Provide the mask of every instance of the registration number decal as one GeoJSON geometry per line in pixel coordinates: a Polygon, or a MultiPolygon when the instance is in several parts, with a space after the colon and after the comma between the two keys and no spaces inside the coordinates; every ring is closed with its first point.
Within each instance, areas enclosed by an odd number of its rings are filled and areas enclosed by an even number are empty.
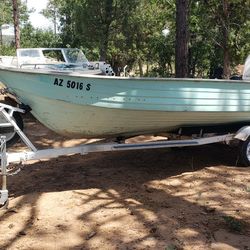
{"type": "Polygon", "coordinates": [[[64,81],[64,79],[56,78],[54,80],[54,84],[55,86],[64,87],[71,89],[75,89],[80,90],[90,91],[91,87],[91,84],[89,83],[78,82],[70,80],[64,81]]]}

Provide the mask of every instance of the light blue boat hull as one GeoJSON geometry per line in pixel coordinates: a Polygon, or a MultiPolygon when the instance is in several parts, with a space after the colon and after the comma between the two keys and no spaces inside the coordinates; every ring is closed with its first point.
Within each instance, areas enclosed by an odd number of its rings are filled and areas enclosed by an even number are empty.
{"type": "Polygon", "coordinates": [[[56,132],[67,136],[92,138],[97,137],[128,136],[142,134],[167,132],[183,126],[195,126],[223,124],[242,122],[250,122],[250,82],[244,81],[205,80],[187,79],[127,78],[84,75],[77,73],[70,73],[26,70],[0,67],[0,81],[9,88],[11,92],[17,95],[20,101],[32,108],[32,114],[43,124],[56,132]]]}

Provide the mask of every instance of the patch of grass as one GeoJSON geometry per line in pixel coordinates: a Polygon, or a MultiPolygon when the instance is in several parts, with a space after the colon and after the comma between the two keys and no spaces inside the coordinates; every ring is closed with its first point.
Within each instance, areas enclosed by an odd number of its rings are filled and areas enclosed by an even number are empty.
{"type": "Polygon", "coordinates": [[[236,219],[231,216],[223,216],[223,218],[227,225],[230,231],[234,232],[238,232],[238,233],[243,231],[243,225],[241,221],[240,223],[240,221],[236,219]]]}
{"type": "Polygon", "coordinates": [[[179,248],[173,244],[168,245],[165,249],[166,250],[178,250],[179,248]]]}

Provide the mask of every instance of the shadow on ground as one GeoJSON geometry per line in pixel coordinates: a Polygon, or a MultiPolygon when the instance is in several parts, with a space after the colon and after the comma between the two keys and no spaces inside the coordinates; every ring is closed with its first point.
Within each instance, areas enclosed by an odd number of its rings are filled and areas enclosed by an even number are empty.
{"type": "Polygon", "coordinates": [[[0,249],[135,249],[226,249],[250,249],[250,227],[249,212],[250,184],[249,169],[234,167],[238,157],[235,149],[220,145],[205,146],[174,150],[164,149],[120,152],[94,153],[84,156],[71,156],[38,162],[25,166],[20,174],[9,178],[9,188],[11,199],[9,211],[1,212],[0,239],[0,249]]]}

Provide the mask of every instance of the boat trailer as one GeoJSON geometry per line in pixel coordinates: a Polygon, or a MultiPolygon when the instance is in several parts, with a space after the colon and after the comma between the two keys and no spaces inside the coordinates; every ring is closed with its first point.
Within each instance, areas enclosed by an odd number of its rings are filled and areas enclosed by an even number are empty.
{"type": "Polygon", "coordinates": [[[22,141],[29,149],[29,151],[17,152],[7,152],[6,145],[6,136],[1,135],[0,140],[0,153],[1,165],[0,174],[2,178],[2,188],[0,191],[0,207],[8,207],[8,201],[7,176],[10,175],[17,174],[20,170],[20,168],[14,171],[10,167],[9,169],[10,164],[23,164],[28,161],[33,160],[49,159],[65,155],[79,154],[83,155],[94,152],[117,151],[131,150],[163,148],[184,147],[197,146],[221,142],[229,144],[234,140],[237,139],[243,142],[243,146],[245,149],[244,155],[248,160],[248,166],[250,161],[250,148],[248,139],[250,134],[250,127],[248,126],[243,128],[235,134],[230,133],[228,134],[197,138],[195,139],[173,140],[167,140],[155,141],[140,143],[128,143],[114,142],[110,143],[88,144],[72,147],[68,147],[44,149],[40,150],[36,148],[30,140],[18,126],[13,116],[14,112],[26,113],[23,109],[0,103],[0,114],[5,120],[5,122],[0,122],[0,127],[14,127],[14,132],[18,134],[22,141]]]}

